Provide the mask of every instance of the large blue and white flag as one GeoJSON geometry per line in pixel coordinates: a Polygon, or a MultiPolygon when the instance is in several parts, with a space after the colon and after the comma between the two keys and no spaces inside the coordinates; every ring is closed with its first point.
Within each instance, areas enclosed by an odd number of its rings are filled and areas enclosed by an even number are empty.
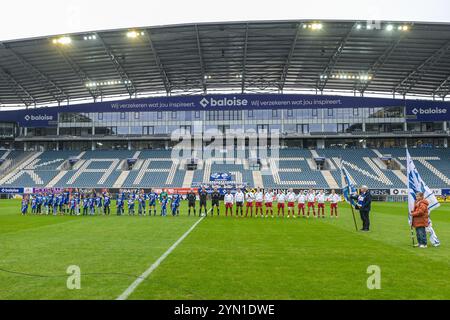
{"type": "Polygon", "coordinates": [[[342,190],[345,200],[353,206],[355,205],[355,201],[351,197],[352,194],[356,193],[357,190],[354,184],[351,182],[349,174],[347,170],[344,166],[343,162],[341,162],[341,170],[343,178],[342,190]]]}
{"type": "MultiPolygon", "coordinates": [[[[414,162],[411,157],[408,150],[406,150],[407,166],[407,174],[408,196],[408,206],[409,212],[408,216],[409,224],[412,225],[412,218],[411,213],[414,209],[416,198],[416,192],[424,192],[424,197],[429,203],[428,207],[429,213],[433,210],[439,207],[440,205],[435,195],[432,191],[426,184],[421,177],[418,171],[415,166],[414,162]]],[[[426,231],[430,233],[430,240],[433,245],[439,245],[439,241],[432,227],[432,223],[429,217],[429,225],[426,231]]]]}

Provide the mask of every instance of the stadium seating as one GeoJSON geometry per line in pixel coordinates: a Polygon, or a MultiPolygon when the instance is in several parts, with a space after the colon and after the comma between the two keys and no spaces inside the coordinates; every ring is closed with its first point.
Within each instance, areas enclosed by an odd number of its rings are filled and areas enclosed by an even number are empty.
{"type": "MultiPolygon", "coordinates": [[[[409,152],[414,161],[416,166],[425,182],[432,188],[450,188],[450,149],[429,149],[425,148],[423,149],[410,149],[409,152]]],[[[378,149],[384,155],[390,155],[404,166],[406,165],[406,150],[397,148],[395,149],[378,149]]]]}
{"type": "MultiPolygon", "coordinates": [[[[7,187],[36,187],[51,186],[56,187],[109,188],[114,187],[133,188],[164,187],[168,188],[182,187],[185,182],[186,173],[182,154],[172,160],[172,150],[118,151],[88,151],[84,152],[68,151],[26,152],[0,150],[0,158],[5,159],[5,163],[0,169],[0,185],[7,187]],[[137,158],[135,167],[129,171],[126,162],[127,158],[137,158]],[[80,159],[72,168],[68,164],[68,160],[75,157],[80,159]]],[[[263,164],[261,171],[249,165],[249,159],[236,159],[236,161],[224,161],[224,153],[218,153],[217,158],[202,161],[200,168],[194,171],[192,177],[192,184],[209,183],[211,173],[231,173],[233,182],[255,185],[254,179],[265,188],[284,189],[290,187],[304,189],[311,187],[324,189],[341,187],[342,178],[339,167],[343,161],[353,181],[358,185],[365,184],[372,188],[380,189],[405,188],[405,149],[398,148],[373,150],[369,149],[326,149],[312,150],[288,148],[269,151],[269,158],[259,158],[263,164]],[[397,170],[389,170],[379,157],[383,155],[391,155],[397,166],[397,170]],[[325,170],[318,170],[314,158],[318,156],[326,158],[325,170]]],[[[411,149],[410,152],[425,181],[433,188],[448,188],[450,184],[450,149],[411,149]]],[[[247,156],[251,153],[246,151],[247,156]]]]}

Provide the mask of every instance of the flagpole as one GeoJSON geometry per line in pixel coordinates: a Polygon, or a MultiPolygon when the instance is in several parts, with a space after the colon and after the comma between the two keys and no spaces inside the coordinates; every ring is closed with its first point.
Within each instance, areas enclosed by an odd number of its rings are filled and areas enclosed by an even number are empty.
{"type": "Polygon", "coordinates": [[[355,230],[358,231],[358,229],[357,224],[355,216],[354,209],[351,203],[348,204],[350,205],[352,210],[352,214],[355,226],[355,230]]]}
{"type": "MultiPolygon", "coordinates": [[[[349,200],[348,202],[351,208],[353,219],[355,227],[355,230],[358,231],[358,228],[354,211],[354,208],[351,202],[351,193],[350,184],[349,182],[347,188],[348,192],[349,200]]],[[[341,177],[343,174],[343,166],[342,155],[340,160],[341,172],[341,177]]],[[[342,181],[342,178],[341,179],[342,181]]]]}
{"type": "Polygon", "coordinates": [[[410,229],[411,233],[412,245],[414,248],[415,246],[415,238],[413,228],[411,224],[410,229]]]}

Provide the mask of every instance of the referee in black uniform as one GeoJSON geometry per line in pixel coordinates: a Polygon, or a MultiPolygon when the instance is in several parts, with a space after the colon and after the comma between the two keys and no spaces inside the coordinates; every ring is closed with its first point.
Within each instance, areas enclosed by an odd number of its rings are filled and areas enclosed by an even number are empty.
{"type": "Polygon", "coordinates": [[[195,203],[196,201],[196,195],[193,190],[194,189],[191,189],[187,196],[188,204],[188,215],[189,217],[191,213],[191,209],[193,209],[193,213],[195,217],[196,215],[195,203]]]}
{"type": "Polygon", "coordinates": [[[200,200],[200,202],[199,215],[201,215],[202,206],[204,208],[205,216],[207,216],[207,198],[208,194],[205,188],[206,187],[202,187],[202,189],[199,194],[200,200]]]}
{"type": "Polygon", "coordinates": [[[217,187],[214,187],[214,190],[211,196],[212,200],[212,203],[211,216],[213,216],[214,207],[218,208],[217,209],[217,214],[219,217],[220,213],[220,198],[221,196],[219,192],[218,191],[217,187]]]}

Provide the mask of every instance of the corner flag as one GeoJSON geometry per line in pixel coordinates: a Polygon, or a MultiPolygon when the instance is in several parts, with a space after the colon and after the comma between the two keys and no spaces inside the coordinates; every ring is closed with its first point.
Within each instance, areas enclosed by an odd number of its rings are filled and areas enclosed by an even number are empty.
{"type": "MultiPolygon", "coordinates": [[[[407,174],[408,196],[408,207],[409,211],[408,218],[410,226],[412,225],[412,219],[411,212],[413,211],[417,192],[424,192],[424,197],[429,203],[428,208],[429,212],[440,206],[439,202],[434,194],[422,179],[410,155],[408,150],[406,150],[407,160],[407,174]]],[[[431,219],[429,219],[429,225],[426,231],[430,233],[430,240],[433,245],[439,245],[440,243],[432,227],[431,219]]]]}

